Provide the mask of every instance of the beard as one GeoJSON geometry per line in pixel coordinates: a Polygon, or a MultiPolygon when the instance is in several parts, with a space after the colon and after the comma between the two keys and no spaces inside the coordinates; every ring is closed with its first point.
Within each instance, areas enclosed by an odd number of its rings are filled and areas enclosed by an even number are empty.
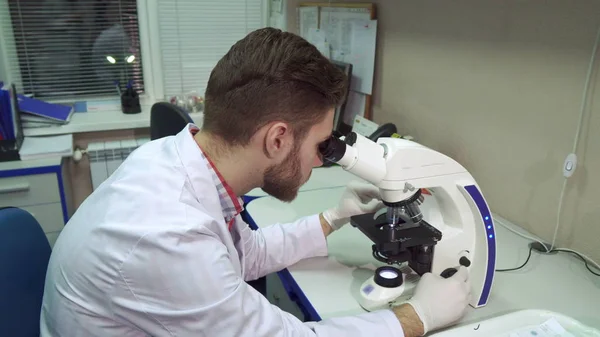
{"type": "Polygon", "coordinates": [[[295,199],[302,184],[301,162],[299,156],[299,147],[293,149],[293,150],[285,159],[281,164],[271,166],[265,171],[264,176],[263,191],[283,202],[290,202],[295,199]]]}

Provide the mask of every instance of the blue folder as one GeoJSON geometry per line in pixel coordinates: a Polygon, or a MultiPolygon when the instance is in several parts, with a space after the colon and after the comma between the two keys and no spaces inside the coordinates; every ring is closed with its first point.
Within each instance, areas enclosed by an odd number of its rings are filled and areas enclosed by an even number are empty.
{"type": "Polygon", "coordinates": [[[32,98],[22,95],[18,95],[19,109],[21,112],[65,123],[69,121],[74,111],[73,107],[69,106],[45,102],[44,101],[32,98]]]}
{"type": "Polygon", "coordinates": [[[14,140],[15,138],[13,119],[13,115],[11,106],[10,95],[8,90],[4,88],[0,88],[0,119],[2,136],[4,140],[14,140]]]}

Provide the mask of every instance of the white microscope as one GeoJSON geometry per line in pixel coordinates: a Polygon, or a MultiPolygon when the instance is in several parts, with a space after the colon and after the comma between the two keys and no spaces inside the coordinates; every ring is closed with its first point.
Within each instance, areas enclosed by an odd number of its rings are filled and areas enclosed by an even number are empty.
{"type": "Polygon", "coordinates": [[[373,257],[389,265],[377,269],[374,275],[361,286],[359,302],[364,309],[370,311],[388,306],[412,289],[407,286],[407,277],[416,274],[420,275],[429,272],[446,277],[452,276],[460,265],[467,267],[472,288],[471,306],[476,308],[486,305],[489,298],[495,273],[496,247],[495,229],[490,210],[475,180],[463,166],[447,156],[417,143],[399,138],[380,138],[375,142],[355,133],[350,133],[343,141],[333,136],[319,147],[324,158],[336,163],[349,172],[377,186],[380,190],[383,202],[388,208],[383,214],[373,213],[352,217],[351,224],[363,232],[373,243],[373,257]],[[419,206],[429,198],[435,199],[440,216],[425,220],[419,206]],[[403,272],[392,265],[408,263],[409,273],[403,272]],[[423,191],[431,192],[431,197],[424,198],[423,191]]]}

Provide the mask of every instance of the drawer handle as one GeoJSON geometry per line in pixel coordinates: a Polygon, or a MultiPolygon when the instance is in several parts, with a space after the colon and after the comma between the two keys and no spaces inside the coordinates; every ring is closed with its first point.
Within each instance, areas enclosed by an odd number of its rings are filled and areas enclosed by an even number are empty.
{"type": "Polygon", "coordinates": [[[3,193],[23,192],[28,191],[30,187],[28,183],[18,183],[13,185],[5,186],[0,186],[0,194],[3,193]]]}

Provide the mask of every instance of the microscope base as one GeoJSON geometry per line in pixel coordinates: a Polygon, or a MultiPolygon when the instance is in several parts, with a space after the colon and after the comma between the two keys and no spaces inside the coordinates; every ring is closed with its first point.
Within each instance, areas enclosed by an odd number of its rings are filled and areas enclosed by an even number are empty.
{"type": "Polygon", "coordinates": [[[385,287],[378,284],[375,279],[375,275],[372,276],[363,283],[360,288],[360,292],[357,297],[357,301],[362,308],[367,311],[374,311],[383,309],[387,309],[408,300],[412,295],[420,277],[409,268],[407,267],[401,268],[403,281],[402,284],[396,287],[385,287]]]}

